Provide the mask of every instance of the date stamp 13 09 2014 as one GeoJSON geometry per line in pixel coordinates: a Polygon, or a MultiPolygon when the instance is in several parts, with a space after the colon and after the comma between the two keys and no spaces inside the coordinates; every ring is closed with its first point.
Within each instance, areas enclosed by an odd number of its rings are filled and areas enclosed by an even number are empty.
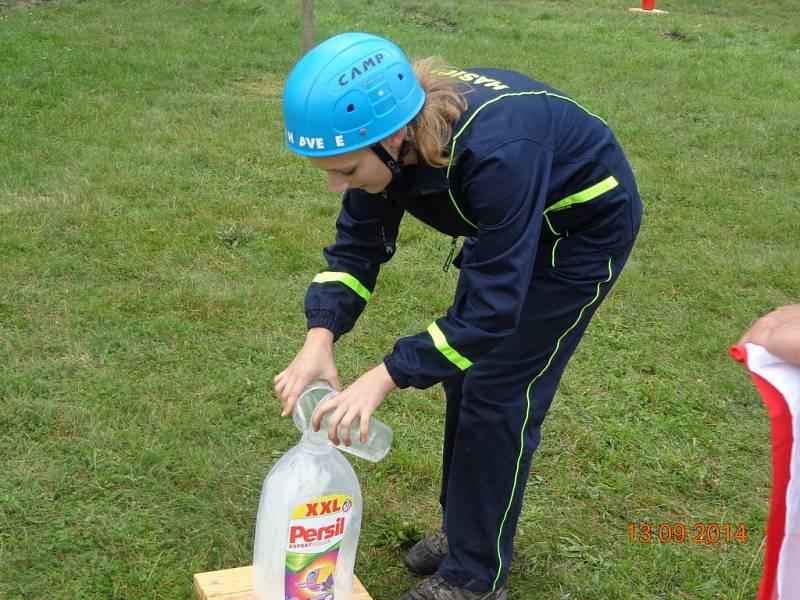
{"type": "Polygon", "coordinates": [[[744,543],[748,541],[747,526],[743,523],[734,524],[722,523],[707,523],[697,522],[690,526],[683,523],[662,523],[658,524],[642,523],[628,523],[626,527],[630,543],[695,543],[706,544],[729,543],[744,543]]]}

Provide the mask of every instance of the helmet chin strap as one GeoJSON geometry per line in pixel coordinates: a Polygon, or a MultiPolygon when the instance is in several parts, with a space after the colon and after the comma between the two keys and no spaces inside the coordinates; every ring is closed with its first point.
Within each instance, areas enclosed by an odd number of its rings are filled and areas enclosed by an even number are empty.
{"type": "Polygon", "coordinates": [[[403,170],[403,160],[410,150],[410,143],[406,140],[404,140],[401,145],[399,155],[397,159],[394,159],[386,149],[378,142],[370,146],[371,149],[392,173],[393,178],[400,175],[403,170]]]}
{"type": "Polygon", "coordinates": [[[391,172],[393,177],[400,175],[402,171],[402,159],[398,158],[396,161],[383,146],[379,142],[370,146],[371,149],[386,166],[391,172]]]}

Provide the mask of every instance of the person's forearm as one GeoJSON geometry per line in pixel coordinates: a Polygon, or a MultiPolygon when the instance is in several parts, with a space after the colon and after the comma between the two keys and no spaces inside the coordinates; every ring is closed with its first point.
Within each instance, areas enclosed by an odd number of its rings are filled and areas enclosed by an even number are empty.
{"type": "Polygon", "coordinates": [[[320,344],[328,344],[333,345],[334,341],[334,333],[323,327],[315,327],[308,330],[306,341],[307,343],[320,344]]]}
{"type": "Polygon", "coordinates": [[[395,390],[397,386],[388,371],[384,363],[383,362],[376,366],[373,370],[378,378],[381,391],[386,395],[395,390]]]}

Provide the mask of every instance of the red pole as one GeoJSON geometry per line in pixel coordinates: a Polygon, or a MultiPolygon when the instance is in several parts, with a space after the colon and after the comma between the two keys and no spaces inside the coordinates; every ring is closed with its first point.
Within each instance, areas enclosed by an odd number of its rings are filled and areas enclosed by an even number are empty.
{"type": "Polygon", "coordinates": [[[655,6],[655,0],[642,0],[642,10],[649,11],[654,10],[655,6]]]}

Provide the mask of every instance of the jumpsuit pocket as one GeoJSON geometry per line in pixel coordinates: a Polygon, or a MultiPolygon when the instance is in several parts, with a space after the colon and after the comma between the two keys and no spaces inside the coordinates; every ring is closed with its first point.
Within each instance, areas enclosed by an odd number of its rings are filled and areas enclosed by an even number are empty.
{"type": "Polygon", "coordinates": [[[550,213],[545,213],[543,229],[549,234],[543,236],[544,244],[540,244],[540,251],[548,254],[547,261],[552,268],[585,260],[586,255],[609,258],[619,255],[632,245],[638,231],[641,212],[638,196],[633,198],[621,185],[589,202],[550,213]]]}

